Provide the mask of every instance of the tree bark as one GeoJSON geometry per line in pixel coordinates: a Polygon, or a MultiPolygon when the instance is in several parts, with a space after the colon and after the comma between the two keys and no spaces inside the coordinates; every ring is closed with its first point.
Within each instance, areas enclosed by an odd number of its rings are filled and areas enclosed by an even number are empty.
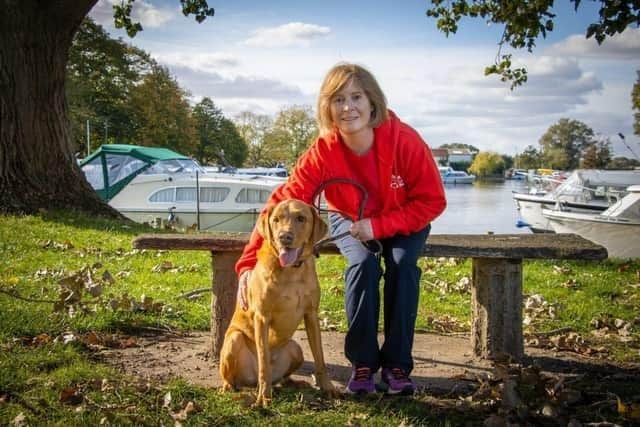
{"type": "Polygon", "coordinates": [[[119,217],[118,213],[101,200],[85,179],[72,152],[70,124],[65,96],[65,76],[69,50],[76,30],[97,0],[61,0],[44,2],[33,0],[0,0],[0,212],[20,214],[37,212],[42,209],[70,209],[119,217]]]}

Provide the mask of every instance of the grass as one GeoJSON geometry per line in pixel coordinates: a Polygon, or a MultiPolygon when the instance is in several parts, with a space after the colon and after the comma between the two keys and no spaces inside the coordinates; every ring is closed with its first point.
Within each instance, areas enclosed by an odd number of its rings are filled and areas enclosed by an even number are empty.
{"type": "MultiPolygon", "coordinates": [[[[207,330],[209,326],[209,297],[205,296],[191,300],[179,296],[188,291],[211,286],[209,253],[198,251],[133,251],[130,243],[136,235],[152,231],[144,226],[55,212],[26,217],[0,216],[0,425],[24,420],[30,425],[168,425],[178,420],[189,425],[350,425],[439,425],[480,424],[489,414],[485,408],[461,408],[456,395],[448,400],[426,395],[398,399],[362,398],[325,399],[315,391],[285,387],[276,389],[273,406],[267,410],[251,409],[244,393],[223,394],[179,381],[154,385],[126,375],[101,362],[85,338],[64,344],[65,337],[86,337],[90,334],[125,334],[158,329],[187,330],[207,330]]],[[[639,362],[638,342],[640,262],[604,261],[600,262],[525,261],[525,294],[540,294],[549,306],[555,307],[555,317],[548,315],[548,310],[533,318],[529,332],[547,331],[569,326],[582,335],[590,346],[606,345],[610,350],[606,357],[612,363],[639,362]],[[594,318],[621,319],[632,324],[630,342],[592,336],[594,318]]],[[[455,333],[469,331],[470,313],[469,275],[472,268],[468,260],[422,259],[421,297],[417,327],[420,331],[455,333]]],[[[325,327],[346,331],[343,303],[342,257],[320,257],[318,268],[322,290],[321,318],[325,327]]]]}

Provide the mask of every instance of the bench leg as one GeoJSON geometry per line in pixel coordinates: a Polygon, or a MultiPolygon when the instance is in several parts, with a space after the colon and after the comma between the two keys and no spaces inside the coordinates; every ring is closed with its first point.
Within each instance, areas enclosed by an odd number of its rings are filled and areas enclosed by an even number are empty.
{"type": "Polygon", "coordinates": [[[237,279],[234,268],[235,264],[241,253],[229,252],[212,253],[212,271],[213,275],[212,286],[211,309],[211,344],[210,353],[214,362],[218,362],[221,348],[224,340],[224,336],[234,311],[236,302],[237,284],[237,279]]]}
{"type": "Polygon", "coordinates": [[[502,354],[507,354],[518,360],[524,356],[524,348],[522,326],[522,259],[473,258],[472,297],[472,332],[471,337],[474,354],[479,358],[494,359],[502,354]]]}

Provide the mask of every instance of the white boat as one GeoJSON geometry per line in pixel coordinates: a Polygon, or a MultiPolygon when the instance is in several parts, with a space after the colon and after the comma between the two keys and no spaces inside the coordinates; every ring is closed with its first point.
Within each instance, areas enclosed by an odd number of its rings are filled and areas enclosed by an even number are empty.
{"type": "Polygon", "coordinates": [[[261,176],[278,177],[286,179],[288,175],[287,169],[283,167],[265,167],[243,168],[227,167],[205,166],[202,168],[208,173],[225,173],[235,175],[254,175],[261,176]]]}
{"type": "Polygon", "coordinates": [[[513,197],[521,219],[517,225],[529,227],[533,232],[554,232],[548,220],[542,214],[542,209],[550,209],[559,204],[576,212],[597,213],[603,211],[626,194],[626,187],[640,184],[640,170],[606,170],[585,169],[573,171],[565,180],[558,180],[552,177],[545,178],[547,182],[554,184],[545,191],[525,193],[514,192],[513,197]]]}
{"type": "Polygon", "coordinates": [[[439,170],[440,174],[443,184],[472,184],[475,180],[475,175],[470,175],[463,171],[457,171],[452,168],[448,166],[444,167],[440,165],[439,170]]]}
{"type": "Polygon", "coordinates": [[[167,222],[187,228],[199,225],[199,230],[243,232],[251,231],[260,211],[273,190],[281,184],[282,180],[268,179],[247,175],[241,177],[222,174],[208,174],[192,159],[167,149],[118,144],[109,144],[101,147],[82,162],[81,167],[88,181],[103,199],[127,217],[137,222],[157,225],[167,222]]]}
{"type": "Polygon", "coordinates": [[[543,216],[548,219],[555,233],[574,233],[603,246],[607,249],[609,257],[624,258],[640,258],[640,185],[629,186],[625,196],[601,213],[583,213],[571,211],[543,209],[543,216]]]}

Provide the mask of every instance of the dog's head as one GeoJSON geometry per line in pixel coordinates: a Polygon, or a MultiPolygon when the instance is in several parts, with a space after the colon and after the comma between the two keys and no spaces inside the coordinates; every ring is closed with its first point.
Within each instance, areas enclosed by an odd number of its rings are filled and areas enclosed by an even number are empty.
{"type": "Polygon", "coordinates": [[[257,225],[257,230],[278,254],[280,265],[284,267],[296,264],[301,258],[312,254],[314,243],[320,240],[327,232],[328,228],[326,224],[320,217],[315,208],[299,200],[289,199],[279,203],[262,215],[257,225]]]}

